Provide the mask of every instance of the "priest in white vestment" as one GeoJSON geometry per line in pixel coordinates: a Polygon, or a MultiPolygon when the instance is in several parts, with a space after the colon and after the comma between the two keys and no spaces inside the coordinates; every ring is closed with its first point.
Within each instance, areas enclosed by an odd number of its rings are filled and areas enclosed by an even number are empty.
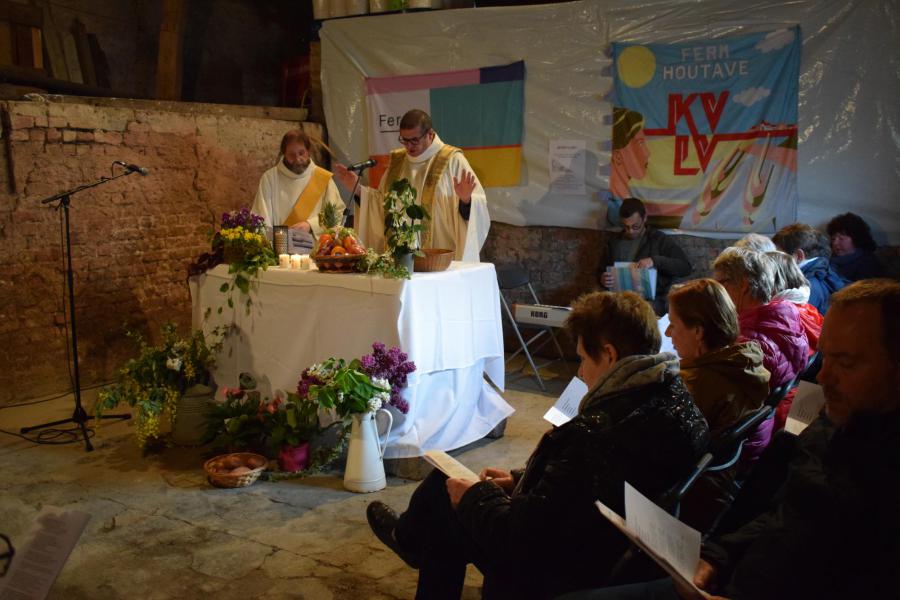
{"type": "Polygon", "coordinates": [[[251,210],[264,218],[271,239],[271,228],[275,225],[287,225],[293,230],[315,236],[319,235],[322,229],[317,218],[324,200],[338,205],[339,215],[343,212],[345,206],[334,183],[332,173],[316,165],[310,155],[311,142],[307,134],[300,130],[290,130],[282,139],[278,164],[265,171],[260,180],[256,197],[251,210]]]}
{"type": "MultiPolygon", "coordinates": [[[[424,206],[431,216],[422,235],[421,248],[447,248],[455,251],[455,261],[479,262],[479,253],[487,237],[490,221],[484,189],[461,150],[444,143],[433,129],[430,116],[422,110],[411,110],[403,116],[400,123],[399,140],[404,147],[391,152],[389,165],[377,189],[362,185],[359,195],[360,205],[357,216],[356,227],[363,243],[379,252],[385,250],[383,198],[394,182],[406,177],[417,192],[416,203],[424,206]]],[[[356,188],[358,176],[342,165],[335,164],[335,176],[349,191],[356,188]]]]}

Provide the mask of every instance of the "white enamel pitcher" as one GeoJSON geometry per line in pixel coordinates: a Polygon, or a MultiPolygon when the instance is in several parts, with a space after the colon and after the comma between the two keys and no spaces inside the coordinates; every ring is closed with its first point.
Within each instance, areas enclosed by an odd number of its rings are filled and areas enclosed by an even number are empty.
{"type": "Polygon", "coordinates": [[[374,412],[352,414],[352,424],[347,456],[344,478],[344,487],[350,491],[365,493],[373,492],[386,488],[386,480],[383,462],[384,451],[393,422],[392,413],[384,408],[374,412]],[[383,441],[379,438],[376,419],[377,412],[387,414],[388,424],[383,441]]]}

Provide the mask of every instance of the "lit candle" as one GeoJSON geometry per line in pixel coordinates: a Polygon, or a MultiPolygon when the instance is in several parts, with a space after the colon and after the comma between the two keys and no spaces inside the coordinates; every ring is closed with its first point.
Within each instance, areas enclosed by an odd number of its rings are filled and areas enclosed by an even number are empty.
{"type": "Polygon", "coordinates": [[[290,255],[288,254],[279,254],[279,266],[282,268],[290,268],[291,264],[290,255]]]}
{"type": "Polygon", "coordinates": [[[301,258],[301,254],[292,254],[290,257],[290,265],[292,269],[300,269],[302,264],[301,258]]]}

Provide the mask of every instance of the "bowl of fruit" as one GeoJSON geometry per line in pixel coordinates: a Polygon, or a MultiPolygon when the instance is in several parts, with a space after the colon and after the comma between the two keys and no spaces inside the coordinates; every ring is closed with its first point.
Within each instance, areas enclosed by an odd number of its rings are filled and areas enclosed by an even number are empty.
{"type": "Polygon", "coordinates": [[[357,263],[365,256],[366,248],[358,241],[358,237],[354,229],[339,226],[340,218],[340,213],[334,204],[325,202],[319,216],[319,221],[325,229],[319,236],[313,249],[311,257],[320,272],[341,273],[355,272],[357,263]]]}

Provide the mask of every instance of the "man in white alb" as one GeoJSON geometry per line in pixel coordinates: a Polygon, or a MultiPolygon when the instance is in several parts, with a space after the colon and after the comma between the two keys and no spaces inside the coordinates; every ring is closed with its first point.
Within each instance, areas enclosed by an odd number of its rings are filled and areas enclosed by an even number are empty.
{"type": "MultiPolygon", "coordinates": [[[[404,147],[391,152],[389,165],[377,189],[364,186],[360,188],[357,230],[366,246],[382,253],[385,244],[384,233],[383,199],[393,182],[406,177],[417,191],[416,203],[423,205],[431,216],[422,235],[421,248],[448,248],[455,251],[455,260],[477,262],[490,226],[490,219],[484,190],[460,149],[443,143],[432,127],[432,120],[426,112],[415,109],[407,112],[400,121],[399,141],[404,147]]],[[[349,190],[354,190],[359,177],[342,165],[335,164],[335,177],[349,190]]]]}
{"type": "Polygon", "coordinates": [[[311,140],[305,132],[297,129],[286,132],[282,139],[278,164],[265,172],[260,179],[258,191],[251,210],[264,218],[271,237],[271,227],[275,225],[290,226],[295,246],[299,245],[296,240],[305,238],[309,240],[321,233],[318,215],[324,200],[338,205],[338,210],[343,212],[344,204],[333,181],[332,173],[316,165],[310,156],[311,140]]]}

